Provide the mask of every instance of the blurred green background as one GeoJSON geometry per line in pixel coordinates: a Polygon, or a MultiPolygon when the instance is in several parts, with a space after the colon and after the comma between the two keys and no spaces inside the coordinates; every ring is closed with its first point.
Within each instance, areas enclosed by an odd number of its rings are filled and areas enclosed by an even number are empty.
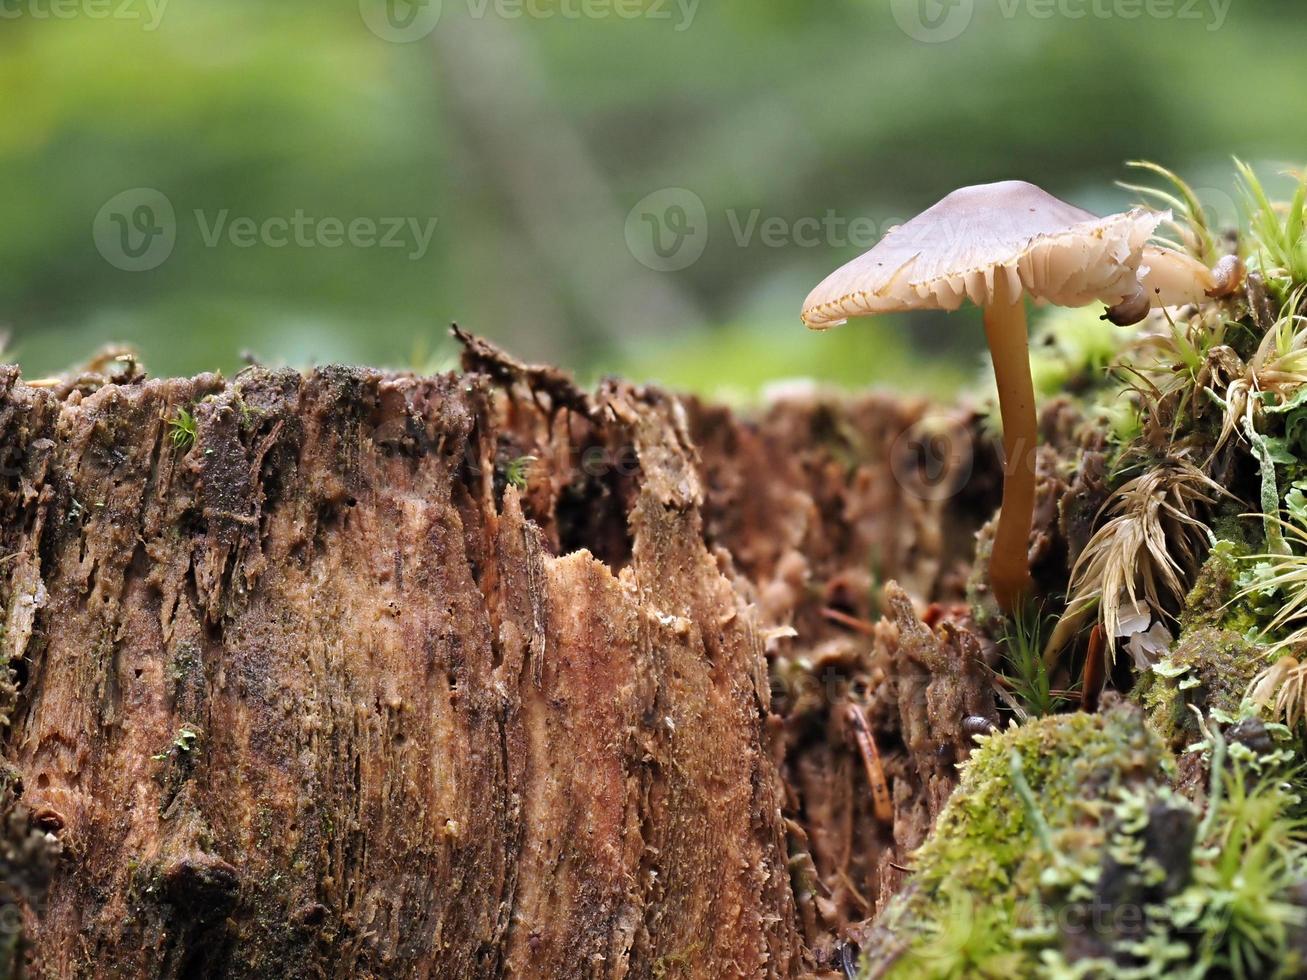
{"type": "Polygon", "coordinates": [[[244,351],[267,363],[361,362],[431,370],[451,356],[446,327],[453,320],[531,359],[555,361],[585,377],[612,371],[712,393],[752,394],[767,381],[798,376],[941,391],[973,377],[982,339],[976,313],[929,314],[810,335],[798,322],[799,303],[820,277],[872,244],[876,233],[962,184],[1019,176],[1101,213],[1133,202],[1113,181],[1131,176],[1122,163],[1143,156],[1174,167],[1199,187],[1219,219],[1234,221],[1230,155],[1248,158],[1268,176],[1301,159],[1307,140],[1303,64],[1307,6],[1299,0],[666,0],[207,0],[0,0],[0,216],[0,326],[29,378],[78,362],[109,340],[134,344],[154,375],[238,369],[244,351]]]}

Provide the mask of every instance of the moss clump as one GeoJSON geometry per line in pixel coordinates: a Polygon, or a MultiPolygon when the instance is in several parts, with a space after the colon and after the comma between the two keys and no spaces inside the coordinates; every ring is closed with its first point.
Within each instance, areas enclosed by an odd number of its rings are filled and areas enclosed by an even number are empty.
{"type": "Polygon", "coordinates": [[[1255,625],[1255,617],[1239,603],[1230,602],[1238,592],[1239,575],[1246,570],[1246,563],[1242,560],[1248,553],[1247,547],[1226,538],[1217,542],[1210,551],[1186,600],[1181,619],[1181,631],[1185,632],[1202,627],[1217,627],[1234,631],[1242,634],[1255,625]]]}
{"type": "Polygon", "coordinates": [[[918,852],[912,885],[890,905],[878,925],[863,975],[903,978],[1055,978],[1302,977],[1307,931],[1307,848],[1301,816],[1300,774],[1287,730],[1246,718],[1224,734],[1208,722],[1194,751],[1210,768],[1205,804],[1197,806],[1172,787],[1172,758],[1133,705],[1119,704],[1102,715],[1056,716],[991,736],[974,755],[932,838],[918,852]]]}
{"type": "Polygon", "coordinates": [[[197,425],[193,414],[186,408],[179,408],[173,416],[167,420],[168,436],[172,446],[179,453],[186,453],[194,444],[197,438],[197,425]]]}
{"type": "Polygon", "coordinates": [[[1249,685],[1265,664],[1265,649],[1255,640],[1266,616],[1247,599],[1240,597],[1241,582],[1248,576],[1247,543],[1223,538],[1212,547],[1188,595],[1180,617],[1181,635],[1169,654],[1139,676],[1130,696],[1147,710],[1150,722],[1175,751],[1202,737],[1193,709],[1222,716],[1236,716],[1249,685]]]}
{"type": "Polygon", "coordinates": [[[1040,949],[1059,946],[1057,933],[1048,926],[1049,874],[1092,882],[1098,874],[1109,824],[1123,794],[1156,793],[1166,789],[1175,766],[1163,743],[1147,729],[1137,708],[1124,703],[1100,715],[1072,714],[1045,718],[983,738],[964,770],[961,783],[940,817],[934,834],[915,855],[912,884],[887,910],[881,921],[880,949],[872,951],[872,973],[892,963],[888,977],[1032,976],[1040,949]]]}
{"type": "Polygon", "coordinates": [[[1193,708],[1230,716],[1236,715],[1250,683],[1265,664],[1263,649],[1234,630],[1205,626],[1184,633],[1171,652],[1140,677],[1131,696],[1148,710],[1149,721],[1175,751],[1202,737],[1193,708]]]}

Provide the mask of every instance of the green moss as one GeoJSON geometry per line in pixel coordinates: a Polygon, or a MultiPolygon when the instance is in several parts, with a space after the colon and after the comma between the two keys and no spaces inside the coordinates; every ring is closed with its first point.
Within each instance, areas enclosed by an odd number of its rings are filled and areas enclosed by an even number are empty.
{"type": "Polygon", "coordinates": [[[168,430],[168,437],[174,449],[180,453],[186,453],[194,444],[197,437],[197,423],[191,412],[185,408],[178,408],[174,416],[167,420],[168,430]]]}
{"type": "Polygon", "coordinates": [[[1201,737],[1193,707],[1208,713],[1215,711],[1231,716],[1236,715],[1249,684],[1265,664],[1263,649],[1234,630],[1203,626],[1185,633],[1166,657],[1139,678],[1131,696],[1147,710],[1150,723],[1173,748],[1178,750],[1201,737]]]}
{"type": "Polygon", "coordinates": [[[911,887],[890,906],[881,922],[893,938],[885,944],[886,960],[896,956],[889,977],[1030,976],[1039,950],[1054,941],[1042,920],[1048,873],[1091,881],[1098,871],[1108,821],[1123,791],[1165,787],[1174,768],[1169,754],[1133,706],[1121,705],[1101,715],[1071,714],[1046,718],[984,738],[964,769],[961,784],[941,814],[934,834],[915,855],[911,887]]]}
{"type": "Polygon", "coordinates": [[[1222,537],[1211,549],[1187,598],[1181,618],[1181,632],[1201,627],[1216,627],[1244,633],[1254,624],[1253,616],[1240,604],[1231,605],[1231,600],[1238,591],[1237,580],[1245,565],[1241,560],[1250,552],[1243,542],[1222,537]]]}
{"type": "MultiPolygon", "coordinates": [[[[1264,649],[1254,640],[1265,616],[1249,600],[1238,598],[1241,576],[1246,576],[1248,547],[1244,541],[1222,537],[1211,550],[1189,594],[1180,618],[1181,634],[1168,656],[1138,677],[1130,697],[1146,709],[1151,724],[1176,751],[1201,737],[1193,709],[1235,716],[1250,682],[1265,665],[1264,649]]],[[[1225,527],[1223,533],[1232,533],[1237,528],[1225,527]]]]}
{"type": "Polygon", "coordinates": [[[917,881],[924,888],[948,878],[971,890],[1001,881],[1023,879],[1023,864],[1030,859],[1034,824],[1027,809],[1012,788],[1011,754],[1019,756],[1025,780],[1037,799],[1044,818],[1055,825],[1070,807],[1084,804],[1083,790],[1090,785],[1105,791],[1122,783],[1163,778],[1171,762],[1160,742],[1145,729],[1137,713],[1122,706],[1102,715],[1073,714],[1046,718],[984,738],[965,770],[960,788],[941,816],[937,836],[916,855],[917,881]]]}
{"type": "Polygon", "coordinates": [[[239,414],[241,431],[245,434],[251,434],[256,431],[267,413],[264,409],[252,405],[243,398],[243,393],[238,389],[235,393],[234,405],[239,414]]]}
{"type": "Polygon", "coordinates": [[[1262,977],[1299,975],[1297,953],[1307,941],[1307,911],[1302,882],[1307,879],[1307,849],[1301,817],[1300,776],[1286,731],[1247,718],[1230,729],[1230,743],[1216,726],[1203,725],[1199,756],[1211,764],[1204,809],[1174,789],[1170,755],[1133,706],[1121,704],[1104,714],[1050,717],[991,737],[977,750],[933,835],[917,853],[912,884],[886,909],[862,975],[907,978],[1073,978],[1262,977]]]}
{"type": "Polygon", "coordinates": [[[536,456],[529,455],[523,455],[508,461],[504,469],[504,479],[507,484],[519,490],[525,490],[528,482],[529,472],[532,466],[538,461],[536,456]]]}

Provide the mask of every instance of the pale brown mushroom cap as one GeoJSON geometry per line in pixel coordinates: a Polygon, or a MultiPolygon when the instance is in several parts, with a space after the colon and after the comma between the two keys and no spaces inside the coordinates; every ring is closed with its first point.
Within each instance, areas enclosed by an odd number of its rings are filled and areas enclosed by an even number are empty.
{"type": "Polygon", "coordinates": [[[918,309],[955,310],[967,299],[982,307],[994,300],[998,283],[1009,298],[1025,293],[1060,306],[1077,307],[1100,301],[1110,307],[1146,289],[1153,307],[1200,301],[1213,280],[1205,266],[1179,253],[1146,243],[1168,214],[1139,209],[1100,218],[1021,180],[960,188],[913,219],[889,231],[873,249],[829,275],[808,297],[801,316],[809,328],[835,327],[850,317],[918,309]]]}

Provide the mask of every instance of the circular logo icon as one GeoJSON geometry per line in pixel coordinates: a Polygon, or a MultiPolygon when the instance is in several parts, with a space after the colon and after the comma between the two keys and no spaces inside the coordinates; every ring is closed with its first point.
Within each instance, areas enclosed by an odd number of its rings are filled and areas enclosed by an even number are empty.
{"type": "Polygon", "coordinates": [[[173,204],[163,193],[153,188],[134,188],[115,195],[97,213],[93,227],[93,236],[96,247],[103,258],[116,268],[130,272],[142,272],[155,269],[168,259],[175,246],[177,226],[173,204]]]}
{"type": "Polygon", "coordinates": [[[604,477],[611,469],[608,451],[603,446],[591,446],[583,451],[581,462],[581,469],[587,476],[596,477],[604,477]]]}
{"type": "Polygon", "coordinates": [[[1212,187],[1199,187],[1194,189],[1194,193],[1202,207],[1209,229],[1213,235],[1218,237],[1228,232],[1239,229],[1242,225],[1242,209],[1232,196],[1223,189],[1212,187]]]}
{"type": "Polygon", "coordinates": [[[959,493],[971,474],[975,458],[970,432],[954,418],[946,416],[927,416],[912,425],[895,439],[890,452],[891,471],[900,487],[908,494],[921,500],[940,501],[948,499],[959,493]]]}
{"type": "Polygon", "coordinates": [[[904,33],[915,40],[927,43],[941,43],[953,40],[960,36],[970,24],[974,13],[974,0],[891,0],[891,10],[897,24],[904,33]]]}
{"type": "Polygon", "coordinates": [[[683,188],[664,188],[646,196],[628,213],[625,226],[625,238],[629,250],[636,260],[648,268],[660,272],[680,271],[695,263],[703,254],[709,238],[707,212],[703,200],[695,193],[683,188]]]}
{"type": "Polygon", "coordinates": [[[433,32],[439,21],[442,11],[442,0],[359,0],[359,9],[364,22],[373,33],[382,40],[395,43],[409,43],[421,40],[433,32]]]}

